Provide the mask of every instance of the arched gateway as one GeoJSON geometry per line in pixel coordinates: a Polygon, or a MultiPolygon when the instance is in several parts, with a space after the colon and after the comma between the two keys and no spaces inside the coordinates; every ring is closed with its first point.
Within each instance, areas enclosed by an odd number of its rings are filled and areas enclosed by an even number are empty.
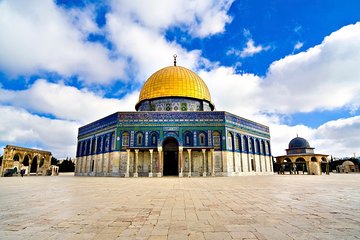
{"type": "Polygon", "coordinates": [[[172,137],[167,137],[163,143],[164,158],[163,175],[166,176],[177,176],[179,173],[179,161],[178,156],[179,150],[178,152],[179,145],[176,139],[172,137]]]}

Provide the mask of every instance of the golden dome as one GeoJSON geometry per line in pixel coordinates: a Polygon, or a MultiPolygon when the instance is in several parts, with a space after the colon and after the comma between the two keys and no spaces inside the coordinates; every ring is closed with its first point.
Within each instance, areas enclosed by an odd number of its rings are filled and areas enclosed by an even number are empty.
{"type": "Polygon", "coordinates": [[[196,74],[192,71],[186,68],[179,66],[170,66],[159,70],[150,76],[144,84],[139,96],[139,100],[137,105],[142,101],[156,98],[171,97],[182,97],[193,98],[201,100],[205,100],[211,103],[211,98],[210,93],[204,81],[196,74]]]}

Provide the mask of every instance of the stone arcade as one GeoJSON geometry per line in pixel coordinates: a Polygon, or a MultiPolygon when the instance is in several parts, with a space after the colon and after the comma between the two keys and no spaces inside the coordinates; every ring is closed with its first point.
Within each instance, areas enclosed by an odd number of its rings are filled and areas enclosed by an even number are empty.
{"type": "Polygon", "coordinates": [[[4,176],[5,170],[8,169],[14,169],[15,173],[22,169],[26,170],[25,174],[29,175],[31,173],[38,175],[46,175],[46,170],[48,170],[50,166],[52,156],[51,152],[35,149],[26,148],[17,146],[10,145],[6,145],[4,149],[4,154],[0,171],[1,176],[4,176]]]}
{"type": "Polygon", "coordinates": [[[176,65],[176,58],[173,66],[166,67],[152,74],[145,83],[140,93],[139,100],[135,107],[136,112],[118,112],[79,128],[78,136],[77,157],[75,175],[80,176],[159,177],[164,176],[229,176],[273,173],[269,128],[265,126],[223,111],[215,111],[208,88],[202,79],[196,74],[190,70],[176,65]]]}

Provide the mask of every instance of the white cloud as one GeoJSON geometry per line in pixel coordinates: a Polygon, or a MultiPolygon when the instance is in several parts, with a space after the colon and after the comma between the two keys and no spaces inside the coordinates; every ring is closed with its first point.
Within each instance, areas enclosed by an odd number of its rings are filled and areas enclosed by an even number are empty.
{"type": "Polygon", "coordinates": [[[150,2],[128,1],[112,1],[112,12],[107,14],[107,23],[106,28],[109,38],[115,44],[117,53],[129,59],[129,70],[135,77],[137,81],[143,82],[155,71],[165,66],[172,65],[173,60],[172,57],[175,52],[178,56],[178,65],[184,66],[194,70],[196,70],[199,66],[208,64],[208,60],[201,58],[201,50],[196,50],[188,51],[176,42],[169,42],[164,36],[165,31],[172,27],[180,27],[183,31],[187,31],[195,37],[204,37],[223,32],[226,23],[230,22],[231,18],[226,13],[233,1],[213,1],[209,0],[201,1],[187,1],[181,0],[171,1],[163,1],[159,0],[150,2]]]}
{"type": "Polygon", "coordinates": [[[196,37],[207,37],[207,36],[223,32],[226,24],[232,21],[231,17],[226,14],[234,0],[224,0],[218,1],[208,0],[198,1],[176,0],[171,1],[161,0],[146,1],[136,0],[131,1],[123,0],[114,0],[112,3],[112,7],[115,15],[128,19],[133,23],[137,23],[147,29],[157,32],[174,26],[179,27],[196,37]]]}
{"type": "Polygon", "coordinates": [[[10,104],[13,106],[26,109],[39,114],[50,114],[59,119],[62,119],[76,121],[84,124],[106,116],[118,111],[129,111],[133,110],[138,97],[138,92],[133,92],[126,95],[120,100],[116,99],[104,98],[84,89],[80,90],[74,87],[68,86],[61,84],[50,83],[43,79],[39,79],[31,87],[25,90],[17,91],[0,89],[0,104],[10,104]]]}
{"type": "Polygon", "coordinates": [[[347,108],[354,113],[358,108],[360,101],[360,70],[358,66],[360,62],[360,22],[342,28],[325,38],[321,44],[298,54],[289,56],[275,62],[271,65],[267,74],[264,78],[244,73],[238,75],[232,67],[217,67],[207,72],[203,71],[199,74],[207,83],[217,110],[225,110],[270,126],[274,155],[282,155],[289,141],[298,134],[309,140],[310,144],[316,147],[316,151],[339,156],[349,156],[356,152],[360,141],[359,126],[354,119],[338,121],[342,124],[350,120],[351,124],[336,127],[330,122],[314,129],[306,126],[288,126],[283,124],[282,115],[288,114],[318,110],[341,108],[347,108]],[[326,132],[336,134],[336,138],[325,134],[326,132]]]}
{"type": "Polygon", "coordinates": [[[32,147],[52,151],[54,156],[58,158],[63,158],[69,156],[74,158],[76,149],[76,140],[78,129],[81,125],[87,124],[98,119],[119,111],[133,111],[138,98],[138,92],[133,92],[126,95],[120,100],[114,99],[104,98],[84,89],[80,90],[74,87],[68,86],[61,84],[50,83],[43,79],[39,79],[26,90],[19,91],[0,89],[0,143],[32,147]],[[40,116],[39,115],[47,116],[51,115],[56,119],[40,116]]]}
{"type": "Polygon", "coordinates": [[[0,46],[0,70],[6,73],[14,76],[32,74],[41,71],[46,71],[55,72],[67,77],[77,75],[82,81],[89,82],[107,83],[112,80],[124,77],[124,69],[125,65],[122,60],[110,60],[109,56],[110,52],[99,43],[86,42],[88,32],[97,32],[99,31],[92,19],[90,10],[67,12],[56,6],[54,2],[50,0],[20,1],[16,0],[0,2],[0,46]],[[77,21],[75,16],[78,16],[77,21]]]}
{"type": "Polygon", "coordinates": [[[227,51],[227,55],[235,55],[241,57],[241,58],[250,57],[263,51],[266,51],[270,49],[270,46],[266,46],[258,45],[256,46],[253,40],[254,39],[249,39],[246,44],[246,48],[245,46],[241,51],[233,48],[227,51]]]}
{"type": "Polygon", "coordinates": [[[360,22],[356,24],[345,26],[324,39],[321,44],[295,55],[291,55],[284,58],[271,64],[266,79],[266,83],[263,87],[263,94],[268,96],[264,99],[263,108],[265,111],[289,114],[297,112],[310,112],[316,110],[329,110],[360,103],[360,70],[359,66],[360,60],[360,22]]]}
{"type": "Polygon", "coordinates": [[[302,48],[304,44],[303,42],[299,42],[299,41],[295,44],[294,49],[294,50],[298,50],[302,48]]]}
{"type": "Polygon", "coordinates": [[[51,151],[54,156],[58,158],[62,158],[70,155],[75,157],[77,132],[79,124],[69,121],[50,119],[34,115],[23,109],[0,105],[0,142],[2,143],[33,147],[34,148],[47,150],[51,151]]]}

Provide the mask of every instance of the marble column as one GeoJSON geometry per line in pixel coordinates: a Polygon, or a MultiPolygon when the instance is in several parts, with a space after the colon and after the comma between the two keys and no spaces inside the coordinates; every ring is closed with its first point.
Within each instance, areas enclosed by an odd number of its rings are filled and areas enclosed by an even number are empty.
{"type": "Polygon", "coordinates": [[[139,150],[137,149],[135,149],[135,156],[134,171],[134,176],[132,177],[138,177],[138,156],[139,150]]]}
{"type": "Polygon", "coordinates": [[[126,170],[125,177],[129,177],[130,163],[130,149],[128,149],[126,150],[127,154],[127,161],[126,170]]]}
{"type": "Polygon", "coordinates": [[[189,163],[188,161],[188,166],[189,170],[188,173],[188,177],[191,177],[191,161],[192,163],[191,155],[191,149],[187,149],[188,153],[189,163]]]}
{"type": "Polygon", "coordinates": [[[211,154],[212,164],[211,176],[215,176],[215,162],[214,149],[210,149],[211,154]]]}
{"type": "Polygon", "coordinates": [[[206,166],[206,149],[202,149],[203,161],[203,174],[202,174],[205,178],[206,174],[206,169],[207,171],[206,166]]]}
{"type": "Polygon", "coordinates": [[[30,174],[32,162],[32,160],[30,161],[29,159],[29,163],[27,175],[28,177],[30,174]]]}
{"type": "Polygon", "coordinates": [[[180,147],[179,145],[179,159],[178,157],[179,165],[179,177],[183,177],[183,147],[180,147]]]}
{"type": "Polygon", "coordinates": [[[150,155],[150,164],[149,177],[153,177],[153,149],[149,149],[150,155]]]}
{"type": "Polygon", "coordinates": [[[157,177],[162,177],[163,165],[163,156],[162,147],[158,147],[158,151],[159,157],[158,156],[159,161],[158,159],[159,163],[159,167],[157,175],[157,177]]]}

